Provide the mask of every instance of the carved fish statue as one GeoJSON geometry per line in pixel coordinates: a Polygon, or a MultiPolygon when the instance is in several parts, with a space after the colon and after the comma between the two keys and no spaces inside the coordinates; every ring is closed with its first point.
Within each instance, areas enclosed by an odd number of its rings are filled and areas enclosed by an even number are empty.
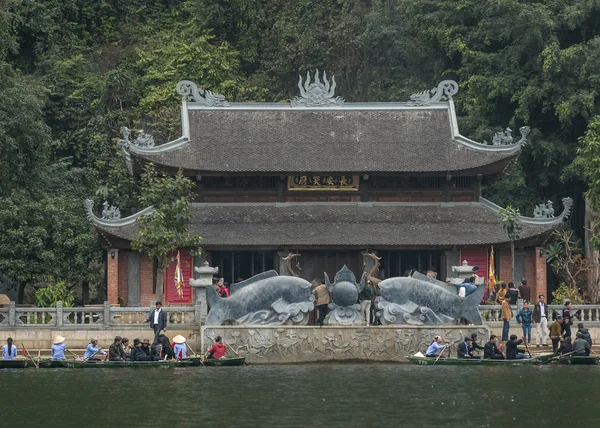
{"type": "Polygon", "coordinates": [[[289,276],[279,276],[276,271],[272,270],[257,275],[247,280],[231,285],[231,295],[227,298],[221,298],[213,287],[207,287],[206,292],[207,303],[210,309],[206,321],[207,325],[239,324],[246,325],[307,325],[309,314],[314,308],[314,300],[311,283],[303,279],[289,276]]]}
{"type": "Polygon", "coordinates": [[[366,284],[366,274],[363,274],[360,285],[356,282],[356,278],[353,272],[344,265],[342,269],[336,273],[333,285],[330,281],[327,273],[324,274],[326,287],[332,295],[331,312],[326,316],[325,323],[328,325],[363,325],[363,320],[360,311],[360,306],[357,302],[359,293],[363,290],[366,284]]]}
{"type": "Polygon", "coordinates": [[[478,310],[478,306],[483,296],[485,287],[481,286],[468,297],[460,297],[453,291],[434,283],[408,277],[394,277],[382,281],[379,285],[379,296],[376,302],[377,313],[383,325],[395,324],[431,325],[450,324],[462,317],[474,324],[482,324],[482,319],[478,310]]]}

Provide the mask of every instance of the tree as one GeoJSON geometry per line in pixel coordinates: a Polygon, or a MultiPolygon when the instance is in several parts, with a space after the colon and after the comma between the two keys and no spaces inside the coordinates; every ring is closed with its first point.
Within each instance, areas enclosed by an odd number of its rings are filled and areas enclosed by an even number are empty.
{"type": "MultiPolygon", "coordinates": [[[[162,172],[158,172],[153,164],[149,162],[141,176],[141,202],[146,206],[154,206],[154,214],[138,219],[139,229],[138,237],[132,241],[132,248],[137,251],[142,252],[157,260],[159,272],[164,272],[172,262],[174,253],[183,248],[190,248],[193,253],[199,250],[201,239],[199,235],[190,234],[188,230],[189,224],[192,218],[191,205],[193,201],[195,184],[189,179],[184,177],[180,169],[174,177],[162,172]]],[[[163,274],[157,277],[162,278],[163,274]]]]}
{"type": "Polygon", "coordinates": [[[593,286],[590,290],[588,286],[587,276],[589,269],[589,264],[583,252],[581,241],[575,234],[573,230],[567,227],[561,226],[552,232],[553,242],[549,244],[546,250],[546,260],[555,272],[571,291],[585,290],[587,295],[596,301],[598,292],[593,286]]]}
{"type": "Polygon", "coordinates": [[[503,227],[507,234],[510,240],[512,271],[511,273],[512,277],[511,279],[514,283],[515,261],[515,250],[514,243],[519,237],[520,233],[522,229],[522,225],[519,220],[520,213],[518,209],[514,209],[512,206],[508,205],[507,207],[500,210],[500,214],[503,222],[503,227]]]}

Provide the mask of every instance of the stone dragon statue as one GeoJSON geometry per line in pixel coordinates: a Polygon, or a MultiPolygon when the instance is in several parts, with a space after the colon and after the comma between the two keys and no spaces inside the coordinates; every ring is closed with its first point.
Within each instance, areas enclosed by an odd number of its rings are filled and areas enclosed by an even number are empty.
{"type": "Polygon", "coordinates": [[[298,259],[301,255],[297,253],[290,252],[287,256],[281,259],[285,262],[285,267],[286,271],[289,276],[299,277],[301,269],[299,263],[298,259]],[[292,264],[294,260],[296,261],[295,266],[292,264]]]}

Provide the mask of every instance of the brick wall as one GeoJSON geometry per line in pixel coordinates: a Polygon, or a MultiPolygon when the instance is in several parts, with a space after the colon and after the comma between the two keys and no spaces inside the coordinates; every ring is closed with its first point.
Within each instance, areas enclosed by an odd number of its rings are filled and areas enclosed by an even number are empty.
{"type": "Polygon", "coordinates": [[[499,252],[499,270],[498,274],[499,280],[504,281],[507,283],[513,281],[512,265],[512,261],[510,248],[502,248],[499,252]]]}
{"type": "Polygon", "coordinates": [[[151,301],[162,300],[161,298],[157,297],[157,295],[153,293],[153,261],[146,255],[142,255],[140,259],[140,304],[143,306],[150,306],[151,301]]]}
{"type": "Polygon", "coordinates": [[[124,305],[127,305],[128,299],[128,253],[125,251],[120,251],[118,256],[119,258],[118,265],[119,263],[118,280],[118,293],[122,300],[124,305]]]}
{"type": "Polygon", "coordinates": [[[118,305],[118,295],[119,273],[119,250],[115,249],[107,251],[107,298],[111,305],[118,305]],[[110,255],[113,254],[114,258],[110,255]]]}

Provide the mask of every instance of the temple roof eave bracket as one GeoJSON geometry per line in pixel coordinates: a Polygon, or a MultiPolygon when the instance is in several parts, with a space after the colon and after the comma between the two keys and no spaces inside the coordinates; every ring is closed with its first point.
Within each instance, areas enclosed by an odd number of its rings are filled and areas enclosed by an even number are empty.
{"type": "Polygon", "coordinates": [[[131,225],[136,223],[137,219],[144,216],[148,216],[153,214],[154,207],[150,206],[130,216],[124,218],[112,219],[104,219],[97,216],[93,211],[94,202],[90,199],[86,199],[84,203],[86,210],[86,214],[89,221],[96,226],[105,228],[108,227],[112,227],[117,228],[131,225]]]}
{"type": "MultiPolygon", "coordinates": [[[[541,226],[552,227],[560,224],[570,216],[573,203],[572,199],[567,197],[562,199],[563,205],[563,211],[558,216],[549,218],[534,218],[520,215],[518,219],[521,223],[534,226],[541,226]]],[[[501,207],[486,199],[481,196],[480,201],[482,206],[495,213],[500,214],[501,207]]]]}

